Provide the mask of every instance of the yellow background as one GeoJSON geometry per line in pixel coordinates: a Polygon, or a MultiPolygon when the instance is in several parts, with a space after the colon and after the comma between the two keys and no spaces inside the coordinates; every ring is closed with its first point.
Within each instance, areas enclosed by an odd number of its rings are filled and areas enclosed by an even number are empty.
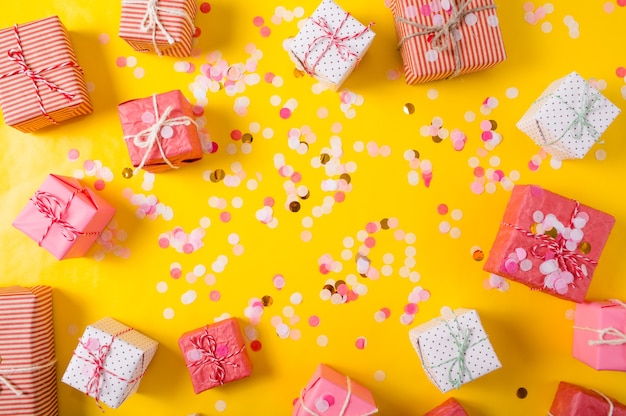
{"type": "MultiPolygon", "coordinates": [[[[0,28],[58,14],[68,29],[87,81],[92,87],[94,114],[28,135],[1,125],[2,159],[0,166],[0,271],[2,285],[51,285],[54,289],[54,311],[59,381],[85,326],[108,315],[159,341],[160,347],[137,392],[109,415],[248,415],[285,415],[320,361],[328,364],[371,389],[382,415],[420,415],[452,396],[458,398],[471,415],[545,415],[560,380],[583,384],[626,403],[623,373],[595,371],[571,357],[573,304],[512,283],[508,292],[484,288],[483,262],[472,260],[472,248],[478,246],[487,254],[510,194],[498,184],[494,193],[477,195],[469,190],[474,177],[469,161],[482,147],[480,121],[496,120],[503,142],[478,160],[485,169],[496,155],[505,174],[520,173],[515,183],[534,183],[615,215],[617,221],[590,287],[587,299],[626,298],[624,246],[626,242],[625,149],[623,142],[626,118],[622,113],[584,159],[554,164],[514,124],[550,82],[575,70],[587,79],[595,79],[611,101],[624,109],[625,80],[615,75],[618,67],[625,66],[626,10],[613,0],[586,2],[553,0],[553,11],[534,26],[525,21],[524,1],[510,0],[496,2],[508,59],[495,68],[456,79],[415,86],[388,77],[388,72],[401,68],[391,13],[382,0],[343,0],[340,4],[362,22],[375,21],[376,37],[364,60],[343,86],[364,99],[351,120],[341,109],[340,94],[329,90],[314,94],[315,79],[295,77],[282,40],[297,33],[297,20],[271,20],[279,5],[290,11],[302,6],[305,18],[315,10],[317,0],[279,1],[212,0],[210,12],[197,14],[199,57],[180,59],[135,53],[117,34],[120,6],[118,1],[36,0],[4,2],[0,28]],[[262,81],[231,97],[222,90],[207,93],[205,132],[219,145],[219,151],[179,170],[157,174],[152,190],[142,190],[143,173],[129,180],[120,174],[130,164],[117,114],[117,103],[178,88],[195,104],[190,86],[209,53],[218,50],[229,64],[245,62],[248,43],[263,51],[256,70],[262,81]],[[59,262],[10,224],[49,173],[72,176],[88,160],[98,160],[115,175],[100,194],[117,208],[117,228],[128,234],[119,244],[131,252],[127,259],[109,253],[96,261],[97,243],[86,257],[59,262]],[[443,395],[429,382],[408,339],[408,329],[439,315],[442,306],[476,308],[504,368],[443,395]],[[242,328],[250,325],[244,311],[251,298],[273,297],[256,328],[263,349],[250,353],[254,366],[252,377],[195,396],[176,342],[180,334],[208,323],[225,313],[239,318],[242,328]],[[326,278],[341,279],[356,271],[354,259],[342,260],[345,237],[355,239],[367,223],[395,217],[401,229],[416,236],[413,244],[395,240],[391,229],[375,232],[376,244],[368,258],[381,271],[385,254],[393,254],[392,273],[374,281],[358,277],[369,292],[352,303],[336,305],[319,297],[326,278]],[[330,143],[334,123],[341,124],[342,163],[355,162],[351,192],[327,214],[316,218],[312,213],[330,194],[320,188],[327,175],[310,164],[330,143]],[[158,236],[180,226],[188,232],[209,217],[203,248],[189,255],[158,247],[158,236]],[[273,164],[278,153],[301,175],[311,194],[297,214],[286,210],[284,181],[273,164]],[[124,188],[156,197],[175,212],[173,219],[138,219],[135,208],[123,194],[124,188]],[[468,136],[464,151],[454,151],[450,137],[437,144],[419,132],[439,116],[448,130],[459,128],[468,136]],[[431,187],[408,184],[410,166],[403,153],[413,149],[434,165],[431,187]],[[288,130],[310,125],[317,137],[303,156],[288,147],[288,130]],[[430,292],[430,299],[421,303],[413,325],[399,322],[410,293],[417,285],[430,292]],[[283,312],[288,305],[301,320],[288,326],[302,332],[299,340],[280,338],[271,322],[276,315],[289,323],[283,312]],[[205,180],[202,176],[218,168],[231,175],[239,164],[247,176],[237,188],[205,180]],[[253,122],[261,125],[248,154],[229,135],[234,128],[248,133],[253,122]],[[254,218],[266,197],[273,197],[277,228],[271,228],[254,218]],[[416,284],[400,276],[408,245],[416,249],[414,270],[422,277],[416,284]],[[188,283],[184,276],[200,264],[215,277],[215,284],[188,283]],[[326,253],[344,266],[340,272],[321,275],[317,260],[326,253]],[[233,219],[220,222],[220,209],[208,205],[209,197],[223,198],[233,219]],[[391,149],[390,156],[373,156],[358,147],[372,142],[391,149]],[[299,104],[289,119],[281,119],[278,111],[292,97],[299,104]],[[248,115],[240,116],[233,110],[236,97],[249,97],[248,115]],[[462,231],[458,239],[438,230],[443,220],[462,231]],[[239,236],[244,253],[236,256],[228,239],[233,232],[239,236]],[[571,38],[565,17],[570,15],[579,25],[580,37],[571,38]],[[481,105],[488,96],[499,100],[490,114],[481,114],[481,105]],[[268,71],[285,79],[279,88],[262,80],[268,71]],[[252,19],[261,16],[272,33],[264,38],[252,19]],[[221,254],[229,259],[224,271],[215,273],[211,266],[221,254]],[[136,57],[136,68],[116,66],[118,57],[136,57]],[[175,71],[177,61],[194,63],[193,74],[175,71]],[[378,323],[373,315],[385,306],[391,310],[390,318],[378,323]],[[180,297],[191,289],[198,294],[193,304],[183,304],[180,297]],[[184,277],[171,279],[170,266],[178,261],[184,277]],[[272,280],[277,273],[285,276],[286,286],[277,291],[272,280]],[[527,166],[532,157],[544,161],[535,172],[527,166]],[[301,292],[304,302],[293,306],[290,295],[301,292]],[[405,102],[416,106],[413,115],[403,113],[405,102]],[[320,326],[310,327],[308,317],[319,315],[320,326]],[[519,386],[528,389],[528,398],[516,398],[519,386]],[[320,334],[329,337],[325,348],[316,343],[320,334]],[[367,340],[364,350],[355,347],[358,336],[367,340]],[[67,158],[71,148],[81,152],[77,160],[67,158]],[[451,211],[442,216],[436,209],[445,203],[451,211]],[[208,299],[214,289],[222,295],[218,302],[208,299]],[[509,87],[519,90],[517,98],[507,98],[509,87]],[[317,117],[319,107],[328,109],[328,118],[317,117]],[[175,310],[173,319],[163,317],[166,307],[175,310]],[[158,293],[157,283],[167,282],[167,292],[158,293]],[[313,236],[309,243],[300,237],[307,229],[313,236]],[[259,184],[253,191],[245,185],[252,178],[259,184]],[[314,219],[310,229],[303,226],[305,216],[314,219]],[[137,66],[146,70],[142,79],[135,76],[137,66]],[[281,98],[278,107],[269,102],[274,94],[281,98]],[[452,219],[453,209],[462,211],[462,219],[452,219]],[[110,37],[108,44],[98,41],[102,33],[110,37]],[[272,137],[262,137],[265,128],[273,129],[272,137]],[[464,118],[468,111],[475,113],[474,122],[464,118]]],[[[66,385],[58,383],[60,415],[100,415],[94,401],[66,385]]],[[[97,177],[85,176],[85,182],[92,186],[97,177]]]]}

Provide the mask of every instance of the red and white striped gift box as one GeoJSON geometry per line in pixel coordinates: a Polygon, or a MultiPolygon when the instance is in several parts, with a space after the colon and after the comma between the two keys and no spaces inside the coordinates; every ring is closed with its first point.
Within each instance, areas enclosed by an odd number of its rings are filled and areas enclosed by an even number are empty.
{"type": "Polygon", "coordinates": [[[6,124],[24,132],[32,132],[46,126],[52,125],[77,116],[92,113],[92,108],[82,71],[77,62],[67,31],[57,15],[40,20],[0,30],[0,103],[6,124]]]}
{"type": "Polygon", "coordinates": [[[123,39],[135,50],[141,52],[152,52],[161,55],[180,57],[186,57],[191,55],[191,47],[193,35],[195,31],[194,21],[197,9],[196,0],[122,0],[122,4],[120,24],[119,37],[123,39]]]}
{"type": "Polygon", "coordinates": [[[48,286],[38,286],[27,288],[16,286],[0,289],[0,415],[12,416],[25,415],[34,415],[41,416],[58,415],[56,381],[56,365],[53,324],[52,289],[48,286]]]}
{"type": "Polygon", "coordinates": [[[390,8],[394,16],[397,36],[400,43],[399,47],[404,66],[406,84],[414,84],[432,81],[483,70],[492,67],[506,59],[506,55],[493,0],[437,0],[433,1],[423,0],[391,0],[390,8]],[[462,12],[457,15],[457,21],[451,20],[453,14],[453,6],[462,12]],[[398,20],[405,19],[410,23],[398,20]],[[450,33],[445,33],[448,28],[450,33]]]}

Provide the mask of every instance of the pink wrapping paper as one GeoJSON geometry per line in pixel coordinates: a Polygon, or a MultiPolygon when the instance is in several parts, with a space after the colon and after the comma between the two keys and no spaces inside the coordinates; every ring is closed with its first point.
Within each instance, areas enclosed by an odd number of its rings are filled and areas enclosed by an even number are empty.
{"type": "Polygon", "coordinates": [[[565,382],[560,382],[552,404],[550,409],[549,416],[626,416],[626,406],[620,403],[598,391],[589,389],[565,382]]]}
{"type": "Polygon", "coordinates": [[[250,376],[252,369],[252,364],[248,355],[238,322],[236,318],[230,318],[183,334],[178,341],[179,346],[190,374],[193,387],[196,394],[209,389],[250,376]]]}
{"type": "Polygon", "coordinates": [[[468,416],[462,406],[453,398],[450,398],[444,402],[440,405],[425,414],[424,416],[468,416]]]}
{"type": "Polygon", "coordinates": [[[311,416],[310,411],[323,416],[365,416],[374,414],[378,412],[372,395],[369,390],[337,371],[324,364],[320,364],[300,396],[294,403],[293,416],[311,416]],[[347,403],[347,406],[342,414],[342,409],[347,403]],[[310,410],[308,412],[304,407],[310,410]]]}
{"type": "Polygon", "coordinates": [[[573,356],[579,360],[598,370],[626,371],[626,303],[615,300],[610,301],[587,302],[576,305],[574,321],[573,356]]]}
{"type": "Polygon", "coordinates": [[[513,190],[494,243],[484,266],[484,270],[524,284],[532,288],[558,297],[576,302],[583,302],[599,259],[615,221],[614,217],[601,211],[533,185],[517,185],[513,190]]]}
{"type": "Polygon", "coordinates": [[[70,177],[50,174],[12,224],[60,260],[84,256],[102,231],[115,214],[116,210],[97,194],[78,180],[70,177]]]}

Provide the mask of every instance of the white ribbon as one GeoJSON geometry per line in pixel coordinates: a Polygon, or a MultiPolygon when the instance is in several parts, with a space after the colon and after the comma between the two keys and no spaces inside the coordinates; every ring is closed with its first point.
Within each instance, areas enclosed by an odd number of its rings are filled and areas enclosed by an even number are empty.
{"type": "MultiPolygon", "coordinates": [[[[351,390],[351,381],[349,377],[346,377],[347,387],[347,393],[346,398],[342,407],[338,415],[339,416],[344,416],[345,413],[349,405],[350,400],[352,391],[351,390]]],[[[300,397],[300,402],[302,409],[312,416],[320,416],[319,414],[307,407],[304,403],[304,399],[305,389],[302,389],[300,397]]],[[[369,416],[374,414],[378,412],[378,409],[374,409],[374,410],[367,413],[362,414],[361,416],[369,416]]]]}
{"type": "Polygon", "coordinates": [[[56,364],[56,360],[53,360],[48,363],[43,365],[33,366],[18,366],[12,367],[5,369],[0,369],[0,381],[5,385],[17,396],[22,396],[24,393],[18,388],[9,381],[4,375],[16,374],[19,373],[32,372],[46,368],[52,366],[56,364]]]}
{"type": "MultiPolygon", "coordinates": [[[[596,390],[592,389],[592,391],[596,393],[606,400],[609,404],[609,411],[607,415],[608,416],[613,416],[614,409],[614,405],[610,398],[607,397],[607,396],[600,392],[596,390]]],[[[550,416],[554,416],[551,412],[547,412],[547,415],[550,416]]]]}

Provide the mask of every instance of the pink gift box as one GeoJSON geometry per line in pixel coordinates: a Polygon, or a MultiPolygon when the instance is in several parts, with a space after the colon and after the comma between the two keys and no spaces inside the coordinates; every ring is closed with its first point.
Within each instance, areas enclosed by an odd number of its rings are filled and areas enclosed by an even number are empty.
{"type": "Polygon", "coordinates": [[[564,382],[560,382],[548,415],[551,416],[626,416],[626,406],[596,390],[589,389],[576,385],[564,382]]]}
{"type": "Polygon", "coordinates": [[[468,416],[462,406],[453,398],[450,398],[444,402],[440,405],[425,414],[424,416],[468,416]]]}
{"type": "Polygon", "coordinates": [[[302,391],[299,398],[294,403],[293,416],[307,416],[319,414],[326,416],[365,416],[374,414],[378,412],[372,395],[369,390],[337,371],[324,364],[320,364],[307,385],[302,391]]]}
{"type": "Polygon", "coordinates": [[[484,266],[485,271],[522,283],[534,289],[565,299],[580,303],[585,297],[600,256],[615,222],[614,217],[601,211],[533,185],[517,185],[513,190],[494,243],[484,266]]]}
{"type": "Polygon", "coordinates": [[[576,305],[574,323],[573,356],[579,360],[598,370],[626,371],[626,304],[616,300],[587,302],[576,305]]]}
{"type": "Polygon", "coordinates": [[[97,194],[75,178],[50,174],[12,224],[60,260],[84,256],[102,231],[115,214],[116,210],[97,194]]]}
{"type": "Polygon", "coordinates": [[[180,338],[178,343],[191,377],[192,384],[196,394],[209,389],[250,376],[252,371],[252,364],[247,352],[238,322],[236,318],[231,318],[184,333],[180,338]]]}
{"type": "Polygon", "coordinates": [[[118,106],[118,112],[132,164],[137,169],[142,168],[147,171],[155,173],[163,171],[202,159],[203,152],[194,117],[191,104],[179,90],[167,92],[144,98],[127,101],[118,106]]]}

